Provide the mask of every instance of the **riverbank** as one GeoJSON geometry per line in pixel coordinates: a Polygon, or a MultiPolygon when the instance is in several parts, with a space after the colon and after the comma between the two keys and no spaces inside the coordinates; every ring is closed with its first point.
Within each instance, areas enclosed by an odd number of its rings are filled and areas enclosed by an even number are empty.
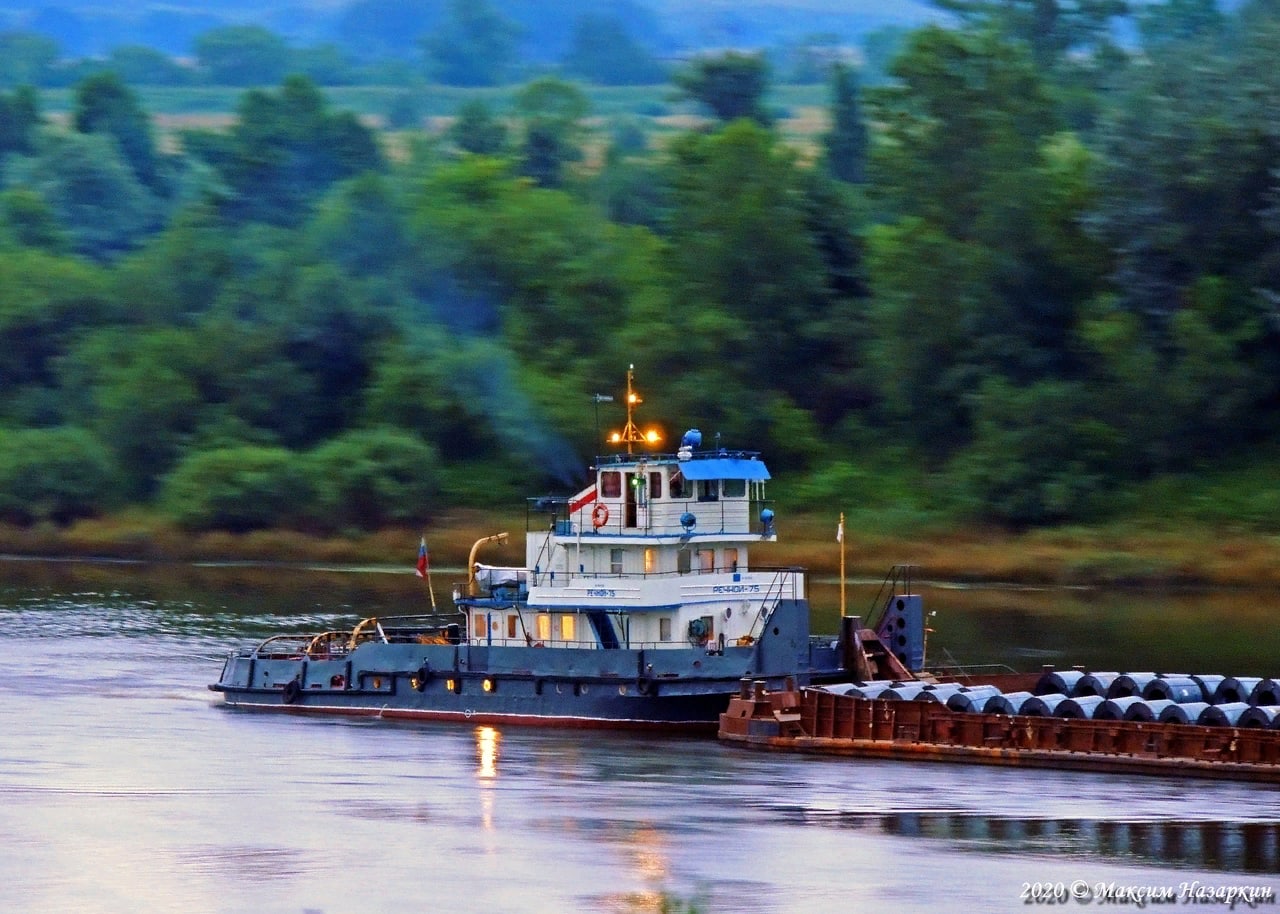
{"type": "MultiPolygon", "coordinates": [[[[1100,585],[1146,587],[1191,586],[1280,588],[1280,536],[1196,528],[1154,530],[1111,528],[1055,528],[1018,533],[974,528],[932,531],[910,536],[886,536],[848,526],[844,546],[846,573],[851,577],[881,577],[895,563],[920,565],[920,576],[934,580],[1042,585],[1100,585]]],[[[424,530],[394,529],[324,537],[280,529],[238,534],[222,532],[188,533],[152,517],[131,516],[81,521],[65,528],[47,525],[30,528],[0,526],[0,553],[29,557],[86,558],[187,562],[206,561],[413,567],[420,535],[426,537],[433,567],[464,568],[471,546],[479,538],[507,531],[508,543],[484,545],[481,560],[495,564],[523,564],[524,516],[459,510],[442,516],[424,530]]],[[[839,574],[841,546],[835,542],[835,520],[811,515],[789,519],[779,530],[780,541],[754,551],[756,565],[796,565],[824,575],[839,574]]]]}

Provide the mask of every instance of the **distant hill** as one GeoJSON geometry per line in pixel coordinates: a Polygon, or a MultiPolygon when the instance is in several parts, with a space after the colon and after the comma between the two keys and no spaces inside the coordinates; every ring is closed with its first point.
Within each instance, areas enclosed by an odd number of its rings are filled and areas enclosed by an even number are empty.
{"type": "MultiPolygon", "coordinates": [[[[389,54],[407,54],[440,17],[446,0],[420,0],[416,3],[393,0],[307,0],[290,4],[266,4],[244,0],[180,0],[124,5],[28,0],[0,0],[0,30],[35,31],[57,41],[64,55],[71,57],[103,55],[122,45],[146,45],[174,55],[190,54],[194,37],[211,28],[233,24],[260,24],[298,45],[329,43],[345,46],[352,40],[353,23],[376,33],[380,21],[394,41],[381,46],[389,54]]],[[[704,48],[764,48],[785,46],[815,35],[827,36],[842,43],[857,44],[870,32],[889,26],[912,27],[943,16],[928,3],[918,0],[646,0],[490,0],[503,15],[520,25],[525,53],[531,60],[557,60],[562,56],[579,15],[604,14],[621,18],[638,38],[656,52],[689,51],[704,48]]]]}

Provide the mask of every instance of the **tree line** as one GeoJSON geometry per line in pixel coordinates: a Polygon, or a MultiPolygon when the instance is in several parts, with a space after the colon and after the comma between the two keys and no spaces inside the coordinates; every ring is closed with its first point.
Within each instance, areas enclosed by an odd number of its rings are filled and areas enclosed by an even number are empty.
{"type": "MultiPolygon", "coordinates": [[[[500,503],[537,489],[575,486],[598,451],[595,394],[616,392],[626,365],[635,363],[652,417],[672,441],[689,424],[728,446],[763,450],[797,502],[826,505],[886,487],[961,518],[1020,525],[1103,519],[1122,507],[1125,490],[1157,478],[1275,461],[1280,400],[1280,119],[1276,119],[1280,9],[1259,0],[1228,14],[1197,0],[1143,6],[1132,44],[1117,44],[1115,21],[1124,4],[945,1],[957,24],[911,32],[881,85],[866,87],[850,67],[833,67],[827,131],[813,148],[785,142],[763,103],[771,72],[761,55],[731,52],[700,58],[674,76],[673,89],[705,106],[706,125],[657,141],[642,121],[599,125],[575,84],[547,77],[524,86],[509,111],[472,101],[444,134],[418,133],[395,147],[301,76],[243,94],[229,130],[184,130],[162,142],[129,86],[109,72],[79,82],[68,124],[49,122],[28,88],[0,95],[0,516],[14,522],[59,521],[144,504],[190,527],[344,529],[421,521],[447,506],[500,503]]],[[[1240,523],[1273,531],[1280,522],[1277,497],[1261,493],[1240,523]]]]}

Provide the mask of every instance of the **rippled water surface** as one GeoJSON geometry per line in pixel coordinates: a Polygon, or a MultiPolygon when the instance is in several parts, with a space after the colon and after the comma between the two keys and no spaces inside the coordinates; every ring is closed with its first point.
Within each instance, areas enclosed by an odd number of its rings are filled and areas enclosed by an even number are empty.
{"type": "MultiPolygon", "coordinates": [[[[0,577],[0,911],[23,912],[659,912],[1003,911],[1024,908],[1024,883],[1178,887],[1186,885],[1280,887],[1280,790],[1262,785],[760,754],[701,740],[600,733],[317,719],[224,710],[208,689],[227,650],[282,630],[324,628],[363,612],[419,610],[423,595],[411,575],[2,562],[0,577]]],[[[926,597],[936,616],[930,650],[1034,669],[1042,662],[1134,660],[1130,668],[1198,665],[1194,672],[1280,673],[1274,597],[1232,594],[1151,596],[937,590],[926,597]]]]}

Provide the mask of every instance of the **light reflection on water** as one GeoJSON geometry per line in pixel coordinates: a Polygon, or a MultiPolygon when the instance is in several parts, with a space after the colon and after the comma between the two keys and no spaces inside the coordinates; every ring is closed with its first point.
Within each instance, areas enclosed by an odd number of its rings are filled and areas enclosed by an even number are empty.
{"type": "MultiPolygon", "coordinates": [[[[706,912],[1013,910],[1023,881],[1105,879],[1125,884],[1271,884],[1276,870],[1277,791],[1260,785],[757,754],[701,740],[620,734],[316,719],[226,711],[206,689],[227,650],[283,629],[325,628],[350,618],[353,606],[390,607],[418,595],[413,579],[335,582],[332,575],[275,571],[260,578],[234,568],[221,583],[215,570],[56,569],[44,583],[26,562],[20,575],[0,578],[0,734],[0,911],[362,912],[399,910],[656,912],[694,905],[706,912]]],[[[1016,612],[1079,619],[1077,604],[1061,607],[997,608],[997,628],[1016,612]]],[[[1176,645],[1182,619],[1196,632],[1200,614],[1178,611],[1158,622],[1176,645]]],[[[960,608],[942,611],[959,631],[988,625],[960,608]]]]}

